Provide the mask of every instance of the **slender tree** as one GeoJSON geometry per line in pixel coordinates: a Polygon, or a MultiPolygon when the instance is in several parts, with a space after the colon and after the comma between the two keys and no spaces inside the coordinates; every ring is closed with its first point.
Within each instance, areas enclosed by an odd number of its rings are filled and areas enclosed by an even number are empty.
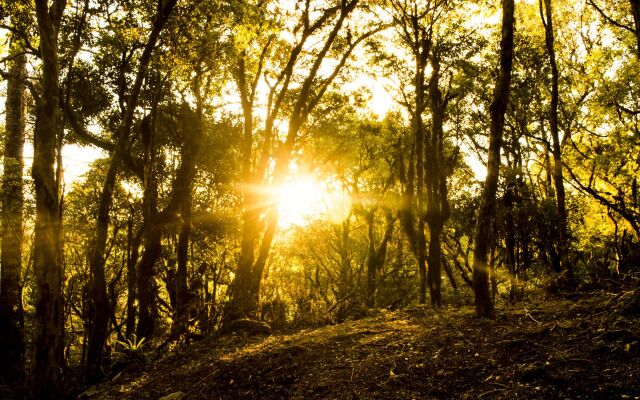
{"type": "Polygon", "coordinates": [[[634,32],[636,39],[637,52],[637,56],[640,60],[640,0],[629,0],[632,14],[634,23],[634,32]]]}
{"type": "Polygon", "coordinates": [[[559,244],[558,248],[560,259],[560,264],[561,270],[567,279],[573,279],[573,270],[568,258],[569,247],[568,242],[566,199],[564,185],[561,146],[559,135],[558,110],[559,96],[559,74],[556,59],[554,36],[552,2],[551,0],[540,0],[540,7],[542,22],[545,29],[545,41],[551,69],[551,97],[549,113],[549,123],[552,140],[553,170],[553,175],[556,193],[556,197],[559,220],[559,244]]]}
{"type": "Polygon", "coordinates": [[[502,0],[502,32],[500,50],[499,70],[490,110],[489,150],[487,166],[487,175],[483,190],[474,239],[473,276],[476,316],[480,318],[493,317],[494,313],[493,305],[489,291],[488,251],[496,209],[496,196],[500,165],[500,154],[506,109],[508,104],[513,56],[514,30],[514,0],[502,0]]]}
{"type": "Polygon", "coordinates": [[[192,85],[192,90],[196,99],[196,107],[195,112],[186,112],[189,122],[185,128],[181,160],[183,177],[179,182],[182,186],[180,193],[180,209],[181,223],[177,246],[176,298],[174,325],[172,336],[178,335],[186,330],[188,323],[188,312],[190,299],[187,275],[188,253],[192,227],[192,196],[196,167],[196,158],[204,128],[204,101],[202,92],[208,85],[203,82],[201,69],[197,69],[192,85]]]}
{"type": "Polygon", "coordinates": [[[430,234],[428,259],[429,268],[428,275],[431,303],[437,306],[442,305],[441,292],[442,238],[443,227],[450,215],[448,196],[447,178],[448,174],[444,152],[444,126],[448,104],[455,96],[450,92],[443,93],[439,85],[441,70],[440,50],[439,46],[434,46],[431,56],[432,71],[428,86],[429,106],[431,113],[431,131],[427,138],[425,153],[425,184],[427,205],[425,219],[428,225],[430,234]]]}
{"type": "Polygon", "coordinates": [[[375,208],[366,214],[368,230],[368,241],[367,270],[366,295],[367,305],[370,307],[376,307],[377,303],[376,298],[377,296],[378,276],[386,261],[389,242],[392,238],[395,220],[389,208],[384,210],[386,221],[385,229],[382,238],[376,247],[375,237],[375,208]]]}
{"type": "Polygon", "coordinates": [[[413,182],[406,186],[404,203],[401,212],[404,221],[403,226],[409,238],[418,266],[420,277],[420,303],[426,303],[426,293],[428,287],[431,304],[437,306],[442,305],[441,290],[441,236],[444,224],[448,218],[448,209],[443,151],[444,147],[443,127],[447,105],[452,98],[449,93],[443,94],[439,86],[441,54],[435,54],[434,31],[447,6],[447,1],[404,1],[390,0],[399,37],[411,52],[413,65],[411,70],[413,89],[410,97],[403,90],[404,104],[412,116],[413,139],[414,146],[410,160],[409,174],[405,176],[413,182]],[[431,111],[431,124],[425,123],[424,112],[431,111]],[[428,247],[425,232],[427,226],[430,232],[428,247]],[[432,67],[430,77],[427,67],[430,63],[432,67]]]}

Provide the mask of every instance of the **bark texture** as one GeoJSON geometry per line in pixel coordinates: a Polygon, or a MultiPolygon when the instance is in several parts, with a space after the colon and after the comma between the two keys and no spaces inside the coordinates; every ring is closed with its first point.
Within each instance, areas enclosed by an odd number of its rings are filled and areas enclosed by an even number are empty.
{"type": "Polygon", "coordinates": [[[62,398],[64,394],[63,371],[65,367],[64,356],[64,302],[62,290],[63,273],[61,251],[59,193],[54,165],[56,161],[56,152],[59,123],[59,77],[58,54],[58,32],[61,18],[65,4],[65,0],[58,0],[50,4],[47,0],[36,0],[37,21],[40,37],[40,53],[42,64],[42,77],[41,94],[37,101],[37,113],[34,134],[34,155],[32,173],[35,188],[36,216],[34,238],[34,270],[36,282],[36,292],[33,347],[32,396],[38,399],[53,399],[62,398]]]}
{"type": "Polygon", "coordinates": [[[10,46],[10,56],[15,56],[10,62],[9,76],[7,86],[4,149],[1,201],[2,205],[0,243],[1,253],[0,278],[0,354],[4,354],[0,361],[0,379],[11,387],[15,387],[21,384],[24,378],[24,318],[22,300],[21,272],[22,268],[23,208],[24,197],[23,192],[23,152],[26,118],[26,94],[25,90],[26,68],[26,58],[16,40],[12,40],[10,46]]]}

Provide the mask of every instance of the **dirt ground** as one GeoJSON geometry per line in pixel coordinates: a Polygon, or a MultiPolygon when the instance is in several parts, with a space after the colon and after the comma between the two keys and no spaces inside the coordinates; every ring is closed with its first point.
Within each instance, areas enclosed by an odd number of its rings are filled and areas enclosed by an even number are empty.
{"type": "Polygon", "coordinates": [[[158,359],[149,354],[145,365],[86,391],[80,398],[87,399],[461,399],[640,399],[640,289],[616,292],[599,291],[564,297],[541,298],[498,309],[496,320],[476,320],[471,308],[441,308],[421,307],[395,312],[383,311],[364,319],[316,329],[262,337],[229,336],[208,338],[158,359]]]}

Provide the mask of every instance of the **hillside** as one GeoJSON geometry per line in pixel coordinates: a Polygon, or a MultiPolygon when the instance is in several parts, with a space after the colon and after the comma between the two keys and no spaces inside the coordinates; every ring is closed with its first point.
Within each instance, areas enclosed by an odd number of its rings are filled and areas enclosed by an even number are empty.
{"type": "Polygon", "coordinates": [[[250,338],[237,335],[208,338],[158,359],[149,354],[145,365],[116,377],[100,386],[88,389],[81,397],[87,399],[310,399],[355,399],[490,398],[501,399],[524,398],[605,398],[640,399],[640,289],[612,293],[603,291],[578,294],[565,298],[540,298],[498,310],[498,318],[493,321],[474,319],[472,308],[445,308],[435,311],[427,306],[392,312],[384,311],[361,320],[294,333],[250,338]]]}

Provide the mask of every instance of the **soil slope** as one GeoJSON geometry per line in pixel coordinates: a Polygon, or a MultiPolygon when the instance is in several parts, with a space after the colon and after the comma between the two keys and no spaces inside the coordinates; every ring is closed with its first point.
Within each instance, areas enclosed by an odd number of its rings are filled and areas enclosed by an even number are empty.
{"type": "Polygon", "coordinates": [[[498,319],[491,321],[473,319],[472,308],[446,308],[435,310],[426,307],[394,312],[382,312],[364,319],[291,334],[249,338],[234,336],[208,338],[156,360],[151,356],[140,370],[122,374],[111,381],[90,389],[80,397],[91,399],[426,399],[476,399],[481,398],[504,399],[604,398],[609,399],[640,399],[640,289],[616,293],[600,292],[577,295],[572,299],[549,299],[520,303],[515,306],[498,310],[498,319]]]}

